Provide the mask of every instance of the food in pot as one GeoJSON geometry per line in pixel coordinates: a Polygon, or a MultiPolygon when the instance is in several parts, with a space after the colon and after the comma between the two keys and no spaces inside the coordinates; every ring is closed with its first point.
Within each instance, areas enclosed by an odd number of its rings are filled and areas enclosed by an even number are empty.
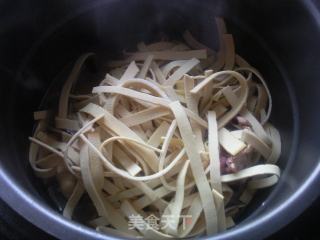
{"type": "MultiPolygon", "coordinates": [[[[136,52],[125,52],[123,60],[109,61],[106,77],[86,93],[78,91],[82,86],[76,82],[86,61],[95,54],[89,53],[82,55],[76,62],[61,91],[57,109],[34,112],[38,124],[30,144],[30,163],[37,177],[46,179],[47,186],[55,181],[67,201],[62,214],[71,220],[76,213],[77,207],[86,195],[87,207],[92,206],[94,210],[82,217],[82,222],[102,232],[130,237],[144,237],[149,239],[193,237],[206,234],[210,235],[226,230],[234,225],[234,216],[249,203],[256,190],[276,184],[280,176],[280,169],[276,164],[281,152],[281,142],[279,132],[269,121],[272,107],[271,97],[267,84],[260,73],[236,53],[232,35],[227,33],[223,20],[217,19],[220,47],[217,52],[201,44],[187,31],[183,36],[185,42],[162,41],[149,44],[139,43],[136,52]]],[[[92,79],[87,79],[87,85],[91,87],[92,79]]]]}

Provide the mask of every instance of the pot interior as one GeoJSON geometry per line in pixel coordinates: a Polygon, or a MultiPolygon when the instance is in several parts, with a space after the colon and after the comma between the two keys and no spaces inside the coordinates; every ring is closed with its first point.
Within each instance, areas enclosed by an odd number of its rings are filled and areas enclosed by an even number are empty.
{"type": "MultiPolygon", "coordinates": [[[[295,1],[284,1],[290,6],[274,1],[255,2],[249,1],[184,1],[184,5],[179,1],[112,1],[101,2],[97,1],[85,7],[71,7],[65,17],[56,16],[57,23],[32,23],[44,31],[26,36],[27,45],[22,43],[21,52],[13,52],[6,61],[0,61],[2,75],[5,80],[2,84],[4,90],[1,98],[3,103],[1,145],[1,164],[3,168],[20,187],[34,196],[34,200],[43,202],[49,207],[61,211],[60,205],[63,199],[53,199],[52,194],[32,172],[28,162],[28,136],[32,135],[34,125],[32,112],[38,109],[50,86],[60,87],[66,76],[67,71],[78,56],[85,52],[92,51],[97,53],[97,68],[89,70],[98,78],[104,75],[106,61],[117,58],[123,49],[133,50],[138,42],[143,41],[147,43],[158,40],[165,35],[170,39],[179,39],[186,28],[200,41],[214,49],[218,49],[215,15],[225,18],[229,32],[234,36],[236,52],[261,72],[270,88],[273,100],[271,122],[280,132],[282,143],[282,154],[278,164],[283,172],[280,182],[274,187],[259,191],[250,204],[239,216],[236,220],[240,223],[236,228],[255,221],[284,203],[312,172],[318,163],[318,150],[316,143],[320,140],[318,135],[313,133],[320,128],[318,123],[319,115],[315,112],[316,106],[319,70],[315,66],[319,63],[320,51],[317,46],[320,39],[319,30],[308,14],[308,10],[295,1]],[[302,31],[304,36],[295,34],[302,31]]],[[[18,46],[22,40],[18,38],[22,33],[17,32],[7,35],[13,39],[11,44],[7,43],[8,49],[14,45],[18,46]]],[[[58,15],[58,6],[52,11],[58,15]]],[[[37,13],[40,18],[45,16],[41,13],[37,13]]]]}

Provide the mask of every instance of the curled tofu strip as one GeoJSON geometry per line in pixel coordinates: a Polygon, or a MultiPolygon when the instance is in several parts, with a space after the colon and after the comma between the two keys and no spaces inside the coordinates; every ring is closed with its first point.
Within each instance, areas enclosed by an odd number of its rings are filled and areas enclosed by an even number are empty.
{"type": "Polygon", "coordinates": [[[208,53],[208,55],[215,55],[215,51],[201,43],[193,37],[191,33],[188,30],[184,32],[183,37],[187,44],[194,49],[206,49],[208,53]]]}
{"type": "Polygon", "coordinates": [[[272,99],[270,91],[266,82],[260,73],[255,69],[253,67],[247,66],[248,67],[243,67],[237,68],[237,71],[248,71],[249,73],[253,73],[261,82],[268,97],[268,108],[266,112],[266,115],[261,124],[264,125],[268,120],[270,116],[272,108],[272,99]]]}
{"type": "Polygon", "coordinates": [[[67,219],[81,218],[84,223],[100,232],[126,238],[163,239],[196,238],[221,232],[233,227],[238,213],[251,202],[256,191],[275,185],[280,180],[281,170],[276,164],[281,155],[281,134],[269,121],[272,108],[272,101],[270,91],[263,76],[243,58],[236,53],[236,45],[231,34],[227,30],[223,19],[216,18],[219,49],[212,49],[202,44],[187,31],[183,35],[184,42],[162,40],[154,43],[139,43],[135,52],[125,52],[122,60],[108,62],[108,71],[103,73],[101,81],[93,85],[93,79],[88,79],[88,87],[84,81],[77,83],[80,73],[89,76],[83,66],[93,53],[84,54],[76,61],[53,108],[42,106],[43,111],[35,111],[34,116],[37,125],[30,141],[29,162],[36,176],[45,180],[51,192],[57,193],[56,199],[65,198],[65,206],[58,205],[67,219]]]}
{"type": "Polygon", "coordinates": [[[213,81],[218,78],[217,77],[225,75],[230,75],[236,79],[239,83],[240,87],[239,100],[237,104],[229,111],[220,118],[218,124],[219,128],[221,128],[226,125],[229,121],[239,113],[246,102],[248,94],[248,88],[246,80],[242,75],[237,72],[233,71],[222,71],[220,72],[214,73],[205,79],[190,91],[193,94],[198,94],[200,90],[202,90],[206,85],[212,81],[213,81]]]}
{"type": "Polygon", "coordinates": [[[142,52],[130,53],[127,59],[126,60],[112,61],[108,62],[108,66],[111,67],[117,67],[122,66],[132,61],[145,61],[148,57],[148,56],[152,55],[155,60],[187,60],[193,58],[199,59],[203,59],[207,58],[207,53],[205,49],[200,49],[202,50],[198,50],[176,51],[154,51],[142,52]]]}
{"type": "Polygon", "coordinates": [[[207,234],[212,234],[218,231],[217,227],[218,223],[216,210],[210,186],[203,169],[201,169],[201,161],[200,156],[196,147],[195,140],[187,115],[179,102],[173,102],[170,106],[176,118],[178,127],[180,131],[180,133],[185,145],[187,155],[190,160],[190,164],[194,177],[200,196],[202,204],[204,211],[206,222],[206,230],[207,234]]]}
{"type": "Polygon", "coordinates": [[[233,38],[231,34],[224,34],[223,36],[225,55],[225,64],[224,69],[227,70],[231,70],[234,68],[235,60],[235,48],[233,38]]]}
{"type": "Polygon", "coordinates": [[[201,62],[197,59],[196,58],[192,58],[192,59],[187,61],[178,69],[165,81],[165,85],[175,85],[176,82],[181,79],[183,75],[187,73],[191,70],[198,64],[201,62]]]}
{"type": "Polygon", "coordinates": [[[104,217],[109,220],[113,227],[126,233],[134,233],[134,231],[128,230],[127,223],[122,215],[108,203],[104,197],[102,191],[98,189],[99,183],[92,178],[89,161],[89,150],[88,145],[83,145],[80,152],[81,162],[82,178],[84,185],[100,216],[104,217]]]}
{"type": "Polygon", "coordinates": [[[80,74],[81,69],[86,60],[94,55],[93,53],[88,53],[83,55],[78,59],[73,68],[61,91],[59,102],[58,115],[56,119],[56,127],[59,128],[74,130],[78,130],[79,126],[77,122],[73,120],[68,119],[68,110],[70,93],[73,86],[78,78],[80,74]]]}
{"type": "MultiPolygon", "coordinates": [[[[216,189],[222,195],[221,174],[220,168],[219,147],[219,137],[216,115],[214,111],[209,111],[208,114],[208,146],[210,162],[210,181],[212,188],[216,189]]],[[[226,226],[224,203],[222,199],[215,198],[215,203],[217,207],[218,216],[219,222],[219,230],[221,231],[225,230],[226,226]]]]}

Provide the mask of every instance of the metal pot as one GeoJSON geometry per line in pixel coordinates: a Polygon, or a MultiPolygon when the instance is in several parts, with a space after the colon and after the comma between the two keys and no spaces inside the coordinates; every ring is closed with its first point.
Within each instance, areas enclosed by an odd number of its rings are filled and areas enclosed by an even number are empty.
{"type": "Polygon", "coordinates": [[[50,83],[66,64],[70,63],[85,51],[96,51],[101,58],[101,62],[116,56],[124,49],[130,49],[139,41],[153,41],[164,33],[172,38],[178,38],[185,29],[189,29],[197,38],[212,48],[217,48],[216,33],[214,16],[223,16],[227,22],[230,31],[235,37],[237,52],[263,73],[269,84],[274,102],[273,112],[271,121],[280,131],[283,143],[283,151],[279,164],[283,171],[280,182],[271,189],[260,191],[239,219],[239,224],[227,231],[207,239],[260,239],[272,234],[291,221],[316,199],[319,194],[320,174],[319,154],[320,130],[318,107],[320,83],[320,13],[316,1],[285,0],[281,1],[220,0],[210,1],[145,1],[141,0],[123,1],[58,1],[51,3],[44,1],[24,1],[14,0],[6,3],[1,7],[0,70],[1,74],[0,163],[0,195],[3,200],[22,216],[47,233],[61,239],[115,239],[115,236],[107,236],[74,222],[65,219],[51,207],[51,201],[40,180],[34,176],[28,163],[28,136],[32,134],[33,125],[32,112],[36,110],[50,83]]]}

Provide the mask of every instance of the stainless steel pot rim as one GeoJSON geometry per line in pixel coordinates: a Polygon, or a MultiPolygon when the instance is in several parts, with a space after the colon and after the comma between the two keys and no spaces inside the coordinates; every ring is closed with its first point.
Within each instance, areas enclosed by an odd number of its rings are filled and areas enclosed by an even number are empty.
{"type": "MultiPolygon", "coordinates": [[[[107,236],[99,233],[94,230],[80,224],[68,220],[58,213],[46,206],[41,202],[25,191],[2,169],[0,169],[0,196],[7,204],[21,215],[38,227],[60,239],[65,239],[72,236],[75,239],[118,239],[113,236],[107,236]]],[[[315,200],[319,193],[317,190],[320,182],[320,158],[318,163],[313,172],[306,180],[296,191],[293,195],[276,208],[266,214],[260,216],[257,221],[241,224],[234,228],[208,239],[243,239],[244,236],[251,236],[251,239],[259,239],[264,237],[268,233],[276,231],[296,217],[315,200]],[[307,194],[308,200],[302,200],[307,194]],[[262,231],[254,232],[258,227],[262,231]],[[280,215],[287,216],[280,218],[276,217],[280,215]],[[261,226],[269,226],[267,227],[259,227],[261,226]],[[268,229],[268,231],[262,229],[268,229]]]]}
{"type": "MultiPolygon", "coordinates": [[[[60,239],[119,239],[113,236],[107,236],[99,233],[83,225],[68,220],[58,213],[40,201],[20,187],[12,177],[2,168],[0,168],[0,196],[8,205],[25,218],[48,233],[60,239]]],[[[251,239],[260,239],[276,231],[288,223],[296,217],[314,201],[319,195],[318,187],[320,183],[320,157],[312,173],[291,196],[271,211],[262,215],[254,222],[250,221],[242,223],[235,227],[227,231],[212,237],[206,238],[219,240],[226,239],[246,239],[249,235],[251,239]],[[284,217],[276,217],[278,216],[286,216],[284,217]],[[259,228],[259,232],[255,231],[259,228]]],[[[320,13],[311,1],[304,1],[304,5],[312,15],[314,20],[320,28],[320,13]]]]}

